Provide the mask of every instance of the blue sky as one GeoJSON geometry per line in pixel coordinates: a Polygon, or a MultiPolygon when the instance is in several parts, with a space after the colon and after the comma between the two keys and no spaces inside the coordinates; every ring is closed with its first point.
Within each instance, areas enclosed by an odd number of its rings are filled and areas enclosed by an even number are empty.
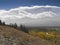
{"type": "Polygon", "coordinates": [[[36,26],[40,25],[43,26],[43,25],[47,26],[45,25],[50,26],[60,26],[60,0],[0,0],[0,19],[5,22],[7,23],[5,24],[16,23],[19,25],[20,24],[29,24],[27,25],[31,24],[32,25],[33,23],[34,27],[36,23],[36,26]],[[28,21],[28,22],[27,23],[27,21],[28,21]]]}
{"type": "Polygon", "coordinates": [[[28,6],[41,5],[49,5],[60,6],[60,0],[0,0],[0,9],[6,9],[15,8],[21,6],[28,6]]]}

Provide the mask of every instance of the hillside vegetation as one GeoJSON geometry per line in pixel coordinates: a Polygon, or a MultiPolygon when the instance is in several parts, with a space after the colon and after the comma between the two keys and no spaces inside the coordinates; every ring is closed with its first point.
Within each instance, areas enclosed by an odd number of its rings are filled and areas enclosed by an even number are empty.
{"type": "Polygon", "coordinates": [[[51,29],[52,28],[44,29],[45,28],[38,29],[40,28],[36,29],[38,28],[29,29],[23,25],[19,25],[21,26],[19,28],[16,23],[14,24],[6,25],[5,22],[0,21],[0,45],[60,45],[60,28],[53,28],[51,29]],[[57,29],[57,31],[55,30],[57,29]]]}
{"type": "Polygon", "coordinates": [[[23,32],[11,27],[5,26],[0,26],[0,45],[55,45],[55,43],[54,42],[50,43],[52,42],[48,42],[48,41],[38,37],[34,37],[30,35],[28,35],[28,34],[23,32]]]}
{"type": "Polygon", "coordinates": [[[45,28],[47,29],[43,28],[39,29],[32,28],[31,30],[30,28],[29,34],[35,36],[33,37],[38,37],[46,40],[50,43],[56,43],[53,45],[60,45],[60,28],[45,28]],[[42,29],[43,29],[43,30],[42,31],[42,29]]]}

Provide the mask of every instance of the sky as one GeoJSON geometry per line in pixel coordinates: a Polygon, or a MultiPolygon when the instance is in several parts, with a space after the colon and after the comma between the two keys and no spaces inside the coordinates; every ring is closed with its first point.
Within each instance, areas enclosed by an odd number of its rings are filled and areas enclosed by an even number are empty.
{"type": "Polygon", "coordinates": [[[6,24],[15,23],[19,24],[17,25],[23,24],[29,26],[60,26],[60,0],[0,0],[0,20],[4,21],[6,24]]]}
{"type": "Polygon", "coordinates": [[[0,9],[8,9],[15,8],[21,6],[28,6],[41,5],[49,5],[60,6],[60,0],[0,0],[0,9]]]}

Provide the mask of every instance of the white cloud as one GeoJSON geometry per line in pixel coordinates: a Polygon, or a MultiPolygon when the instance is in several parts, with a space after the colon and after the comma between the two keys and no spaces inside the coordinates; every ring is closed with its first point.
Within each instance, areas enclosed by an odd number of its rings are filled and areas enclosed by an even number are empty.
{"type": "MultiPolygon", "coordinates": [[[[11,23],[11,22],[13,23],[13,20],[15,22],[17,21],[17,24],[19,22],[20,23],[21,22],[21,23],[27,23],[27,19],[29,22],[28,23],[33,22],[37,20],[38,21],[38,20],[43,20],[44,21],[45,19],[51,19],[52,20],[54,18],[54,20],[57,19],[57,17],[60,17],[60,7],[57,6],[48,6],[48,5],[47,6],[31,6],[31,7],[28,7],[28,6],[20,6],[21,7],[14,8],[9,10],[0,10],[0,19],[6,22],[6,23],[11,23]],[[11,22],[9,22],[9,19],[11,22]],[[52,18],[52,19],[51,18],[52,18]],[[44,20],[43,19],[44,19],[44,20]]],[[[47,21],[48,22],[48,21],[47,21]]]]}

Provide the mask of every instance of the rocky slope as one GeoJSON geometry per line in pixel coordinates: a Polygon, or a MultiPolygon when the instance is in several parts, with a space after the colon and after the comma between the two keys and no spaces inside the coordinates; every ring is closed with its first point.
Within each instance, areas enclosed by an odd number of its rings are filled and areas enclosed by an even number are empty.
{"type": "Polygon", "coordinates": [[[6,26],[0,26],[0,45],[53,45],[55,44],[51,44],[47,41],[43,39],[37,38],[39,37],[34,37],[23,32],[13,28],[6,26]]]}

